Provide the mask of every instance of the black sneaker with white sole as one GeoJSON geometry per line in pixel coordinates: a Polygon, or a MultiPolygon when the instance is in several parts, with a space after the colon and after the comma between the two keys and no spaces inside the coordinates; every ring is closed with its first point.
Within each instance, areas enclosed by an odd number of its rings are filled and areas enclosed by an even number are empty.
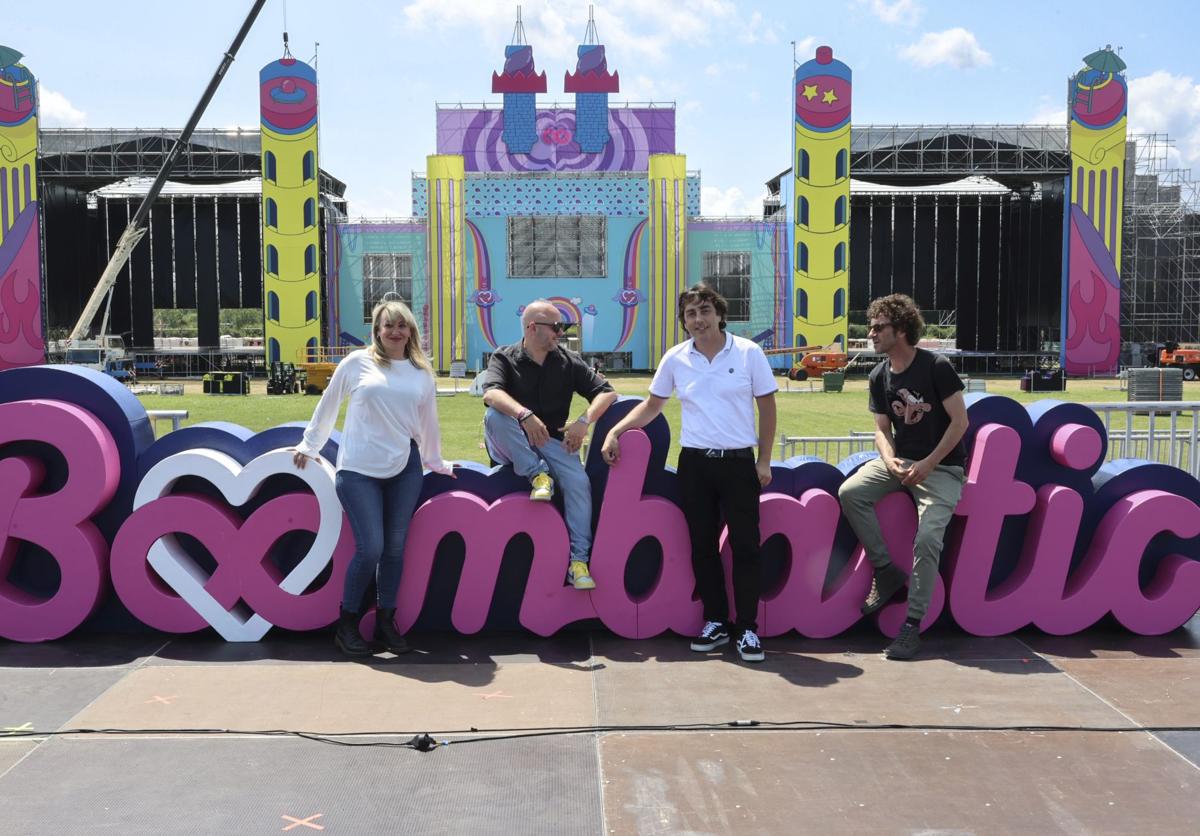
{"type": "Polygon", "coordinates": [[[701,632],[690,644],[691,651],[704,652],[713,650],[728,643],[730,638],[728,629],[722,622],[708,621],[701,632]]]}
{"type": "Polygon", "coordinates": [[[742,660],[749,662],[760,662],[764,660],[764,654],[761,643],[755,632],[746,629],[742,634],[737,643],[737,649],[742,660]]]}

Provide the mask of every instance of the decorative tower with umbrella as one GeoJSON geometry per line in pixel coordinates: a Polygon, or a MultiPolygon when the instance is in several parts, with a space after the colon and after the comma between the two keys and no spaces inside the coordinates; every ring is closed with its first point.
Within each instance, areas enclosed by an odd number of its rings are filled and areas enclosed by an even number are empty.
{"type": "Polygon", "coordinates": [[[0,45],[0,369],[38,364],[44,361],[45,342],[42,328],[41,253],[38,213],[37,139],[38,135],[36,82],[29,70],[20,63],[23,54],[14,49],[0,45]]]}
{"type": "Polygon", "coordinates": [[[1128,96],[1124,61],[1108,46],[1084,57],[1084,67],[1069,80],[1069,139],[1072,162],[1068,209],[1067,244],[1065,248],[1062,317],[1061,363],[1069,374],[1103,374],[1116,372],[1120,347],[1120,267],[1128,96]]]}

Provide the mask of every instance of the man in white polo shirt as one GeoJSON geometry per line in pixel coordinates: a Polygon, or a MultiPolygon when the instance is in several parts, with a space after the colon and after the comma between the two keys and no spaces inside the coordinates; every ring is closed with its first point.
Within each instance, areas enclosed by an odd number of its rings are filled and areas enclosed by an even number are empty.
{"type": "Polygon", "coordinates": [[[657,417],[673,391],[681,398],[681,449],[677,471],[683,509],[689,528],[697,590],[704,607],[705,626],[690,648],[704,653],[727,643],[733,630],[740,656],[745,661],[762,661],[764,657],[756,622],[761,583],[759,500],[761,490],[771,481],[770,454],[776,419],[775,394],[777,385],[762,349],[752,341],[725,333],[727,306],[725,299],[702,283],[679,294],[678,314],[691,339],[671,348],[662,358],[650,386],[649,395],[609,432],[601,452],[611,466],[619,461],[619,436],[627,429],[642,427],[657,417]],[[724,573],[718,550],[721,515],[728,525],[733,557],[733,578],[736,619],[730,623],[724,573]],[[755,402],[758,407],[758,432],[754,420],[755,402]]]}

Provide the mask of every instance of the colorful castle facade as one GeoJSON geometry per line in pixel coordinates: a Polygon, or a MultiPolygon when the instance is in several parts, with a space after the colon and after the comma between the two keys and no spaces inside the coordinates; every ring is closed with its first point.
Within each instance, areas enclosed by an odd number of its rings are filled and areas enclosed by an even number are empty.
{"type": "Polygon", "coordinates": [[[538,298],[551,299],[574,327],[566,343],[612,368],[651,369],[668,348],[685,338],[675,311],[679,291],[703,279],[715,285],[730,301],[729,330],[773,346],[786,322],[778,313],[790,292],[786,229],[782,219],[701,219],[699,173],[688,172],[686,155],[677,147],[674,105],[612,105],[608,95],[619,92],[619,73],[609,70],[604,44],[588,43],[579,47],[577,67],[565,74],[563,92],[574,96],[574,106],[538,104],[534,95],[547,91],[546,72],[538,72],[530,45],[508,46],[503,71],[492,74],[492,92],[503,94],[503,106],[438,107],[436,152],[428,157],[426,173],[413,176],[413,220],[399,223],[339,223],[328,227],[330,340],[336,344],[368,341],[370,308],[390,292],[412,305],[436,367],[448,371],[457,360],[474,371],[497,346],[521,339],[520,315],[526,303],[538,298]]]}

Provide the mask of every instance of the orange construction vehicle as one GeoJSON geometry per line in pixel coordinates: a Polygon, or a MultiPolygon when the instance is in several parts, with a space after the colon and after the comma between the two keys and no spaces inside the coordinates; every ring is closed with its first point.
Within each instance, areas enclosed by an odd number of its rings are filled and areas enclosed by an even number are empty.
{"type": "Polygon", "coordinates": [[[801,381],[811,378],[820,378],[827,372],[843,371],[849,363],[849,356],[839,343],[835,342],[827,346],[804,346],[793,348],[768,349],[763,352],[768,355],[790,354],[798,355],[787,375],[790,380],[801,381]]]}
{"type": "Polygon", "coordinates": [[[1200,346],[1193,344],[1182,344],[1175,342],[1166,342],[1159,356],[1159,365],[1165,367],[1181,367],[1183,372],[1183,379],[1191,381],[1200,377],[1200,346]]]}

